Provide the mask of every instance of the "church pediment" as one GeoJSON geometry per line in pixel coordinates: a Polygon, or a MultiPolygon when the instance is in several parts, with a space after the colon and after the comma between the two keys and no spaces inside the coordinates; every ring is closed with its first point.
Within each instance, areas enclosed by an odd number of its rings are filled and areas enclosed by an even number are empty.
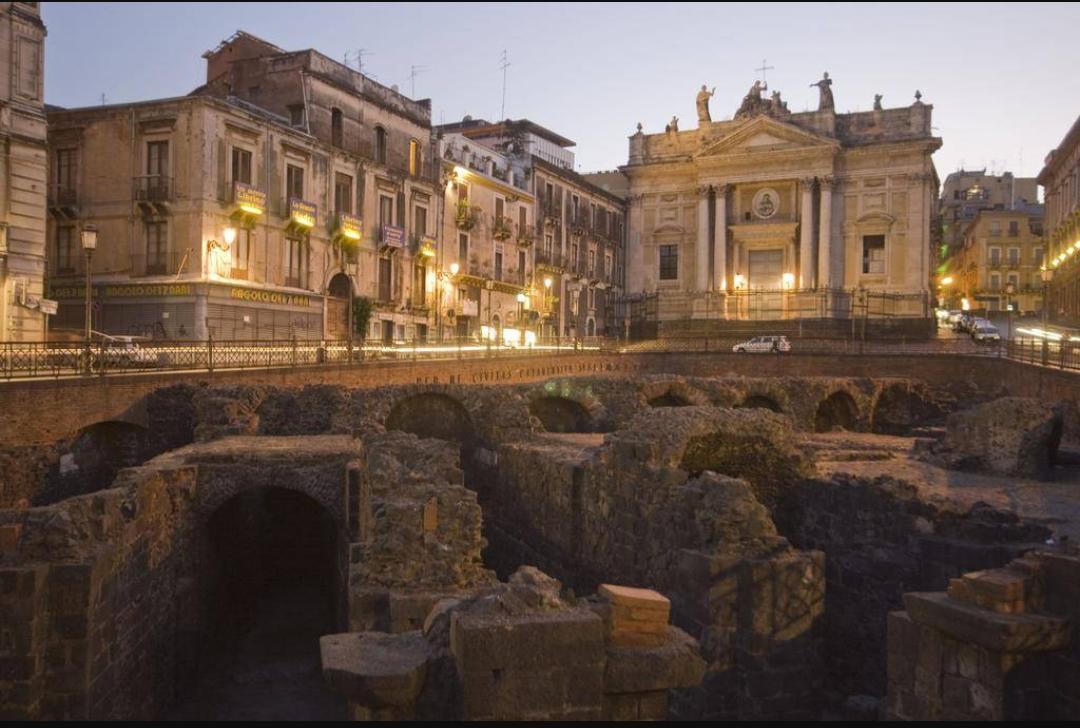
{"type": "Polygon", "coordinates": [[[766,116],[759,116],[741,123],[735,130],[723,137],[708,143],[696,156],[702,158],[777,152],[816,151],[832,151],[839,148],[839,144],[835,140],[820,136],[791,125],[766,116]]]}

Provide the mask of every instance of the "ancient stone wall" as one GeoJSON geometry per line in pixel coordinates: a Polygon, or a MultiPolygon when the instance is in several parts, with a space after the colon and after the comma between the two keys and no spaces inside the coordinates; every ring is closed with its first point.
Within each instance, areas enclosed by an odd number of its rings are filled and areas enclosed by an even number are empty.
{"type": "Polygon", "coordinates": [[[914,486],[889,478],[871,479],[840,475],[825,481],[817,479],[802,481],[785,490],[772,515],[779,531],[799,549],[818,549],[826,553],[825,655],[832,688],[844,695],[884,695],[885,682],[886,613],[899,608],[904,591],[942,589],[951,578],[969,570],[1000,566],[1049,535],[1044,527],[1023,523],[1014,515],[987,507],[966,509],[944,502],[932,503],[920,497],[914,486]]]}

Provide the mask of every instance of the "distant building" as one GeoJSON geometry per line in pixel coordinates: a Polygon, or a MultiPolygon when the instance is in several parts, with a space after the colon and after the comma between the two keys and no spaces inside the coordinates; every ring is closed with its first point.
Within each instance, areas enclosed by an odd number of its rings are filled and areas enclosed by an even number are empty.
{"type": "Polygon", "coordinates": [[[467,117],[460,122],[438,126],[439,131],[450,144],[453,159],[461,164],[456,152],[470,143],[469,158],[497,157],[505,162],[508,178],[532,194],[533,207],[528,218],[534,226],[526,251],[532,296],[542,335],[573,339],[596,336],[615,336],[623,334],[621,301],[623,297],[625,262],[625,201],[574,171],[574,142],[526,119],[493,123],[467,117]]]}
{"type": "Polygon", "coordinates": [[[961,308],[959,298],[967,298],[970,310],[1003,311],[1010,305],[1018,312],[1042,311],[1042,284],[1040,269],[1044,261],[1044,248],[1042,234],[1042,209],[1037,205],[1032,211],[1016,210],[980,210],[965,227],[964,241],[954,257],[952,281],[943,288],[952,293],[946,300],[950,308],[961,308]]]}
{"type": "Polygon", "coordinates": [[[937,224],[940,228],[940,238],[934,248],[934,280],[942,304],[954,309],[959,306],[959,290],[940,285],[941,281],[951,278],[955,281],[961,273],[960,259],[970,227],[981,210],[1013,210],[1026,212],[1035,217],[1042,217],[1043,207],[1038,201],[1036,178],[1017,178],[1010,171],[997,175],[988,174],[983,170],[959,170],[950,174],[945,178],[938,204],[937,224]]]}
{"type": "Polygon", "coordinates": [[[0,134],[3,153],[0,157],[0,341],[40,341],[45,335],[50,311],[44,289],[46,245],[45,228],[47,193],[46,123],[43,87],[44,43],[46,33],[37,2],[2,2],[0,8],[0,69],[0,134]]]}
{"type": "Polygon", "coordinates": [[[313,50],[289,52],[240,31],[207,54],[207,84],[186,97],[119,105],[49,111],[52,197],[49,230],[52,290],[61,301],[59,323],[70,326],[82,321],[84,265],[78,242],[79,228],[90,222],[98,227],[98,249],[93,258],[94,328],[108,333],[152,335],[158,338],[279,339],[348,336],[349,298],[363,296],[376,302],[368,334],[385,340],[426,338],[433,293],[428,286],[429,250],[438,214],[430,131],[430,102],[412,100],[313,50]]]}
{"type": "Polygon", "coordinates": [[[646,134],[641,128],[629,139],[629,162],[621,169],[630,180],[627,293],[643,302],[633,315],[641,335],[696,335],[707,328],[722,329],[723,321],[817,319],[815,326],[839,328],[852,316],[872,319],[872,327],[927,334],[931,328],[929,291],[932,222],[938,180],[931,156],[942,143],[931,131],[932,108],[917,97],[909,106],[856,113],[836,113],[828,76],[822,80],[820,110],[793,114],[776,91],[766,99],[760,82],[755,83],[732,120],[711,121],[706,90],[698,94],[698,127],[680,131],[677,117],[660,133],[646,134]]]}
{"type": "Polygon", "coordinates": [[[1039,184],[1043,186],[1046,211],[1047,268],[1050,274],[1048,310],[1051,316],[1073,324],[1080,324],[1080,118],[1078,118],[1059,145],[1047,155],[1044,166],[1038,177],[1039,184]]]}

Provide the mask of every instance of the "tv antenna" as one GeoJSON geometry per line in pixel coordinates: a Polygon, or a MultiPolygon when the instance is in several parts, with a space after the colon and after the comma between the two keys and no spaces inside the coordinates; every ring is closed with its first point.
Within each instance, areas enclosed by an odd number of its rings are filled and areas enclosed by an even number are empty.
{"type": "Polygon", "coordinates": [[[503,73],[502,96],[502,104],[499,119],[500,121],[506,118],[505,113],[506,88],[507,78],[507,70],[511,64],[508,59],[508,52],[504,49],[501,56],[500,67],[503,73]]]}
{"type": "Polygon", "coordinates": [[[350,66],[350,58],[355,62],[357,73],[363,73],[363,58],[369,55],[373,55],[373,52],[363,48],[361,48],[351,52],[347,51],[344,55],[344,65],[350,66]]]}
{"type": "Polygon", "coordinates": [[[411,98],[416,98],[415,89],[415,78],[427,69],[426,67],[421,65],[412,65],[410,71],[409,77],[411,86],[410,91],[411,98]]]}

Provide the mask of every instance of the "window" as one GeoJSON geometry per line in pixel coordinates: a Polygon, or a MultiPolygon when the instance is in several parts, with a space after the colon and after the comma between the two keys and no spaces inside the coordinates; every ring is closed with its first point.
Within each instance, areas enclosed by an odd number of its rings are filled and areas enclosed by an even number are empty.
{"type": "Polygon", "coordinates": [[[1014,294],[1020,290],[1019,277],[1018,273],[1013,272],[1007,275],[1007,284],[1012,286],[1013,292],[1014,294]]]}
{"type": "Polygon", "coordinates": [[[659,276],[660,280],[677,280],[678,276],[678,245],[661,245],[659,248],[659,264],[660,262],[659,276]]]}
{"type": "Polygon", "coordinates": [[[992,273],[989,278],[989,284],[990,290],[996,291],[1000,290],[1001,286],[1001,278],[1000,274],[996,273],[992,273]]]}
{"type": "Polygon", "coordinates": [[[168,273],[167,264],[167,236],[166,223],[162,221],[145,222],[146,256],[146,273],[150,275],[156,274],[160,275],[168,273]]]}
{"type": "Polygon", "coordinates": [[[526,255],[525,251],[521,250],[518,253],[518,284],[524,286],[526,274],[526,255]]]}
{"type": "Polygon", "coordinates": [[[240,278],[245,278],[250,265],[251,253],[251,241],[252,231],[245,228],[238,228],[235,240],[232,249],[232,265],[233,277],[240,278]]]}
{"type": "Polygon", "coordinates": [[[458,258],[461,264],[463,264],[468,260],[469,244],[469,236],[465,233],[459,233],[459,247],[458,258]]]}
{"type": "Polygon", "coordinates": [[[61,149],[56,151],[56,188],[61,194],[74,192],[77,185],[77,166],[78,158],[76,149],[61,149]]]}
{"type": "Polygon", "coordinates": [[[872,235],[863,237],[863,274],[885,274],[885,235],[872,235]]]}
{"type": "Polygon", "coordinates": [[[415,139],[411,139],[409,147],[409,174],[412,176],[420,176],[422,171],[421,144],[415,139]]]}
{"type": "Polygon", "coordinates": [[[575,242],[571,246],[571,266],[577,267],[579,263],[578,258],[578,246],[575,242]]]}
{"type": "Polygon", "coordinates": [[[41,52],[41,45],[38,41],[27,38],[18,38],[18,90],[20,95],[34,99],[39,99],[41,52]]]}
{"type": "Polygon", "coordinates": [[[75,228],[72,226],[60,226],[56,228],[56,252],[55,256],[56,266],[55,272],[60,275],[74,273],[75,239],[75,228]]]}
{"type": "Polygon", "coordinates": [[[414,275],[411,296],[413,306],[423,306],[426,302],[426,272],[426,268],[423,262],[423,258],[417,258],[418,262],[414,267],[414,275]]]}
{"type": "Polygon", "coordinates": [[[1008,250],[1008,264],[1011,266],[1015,266],[1019,265],[1020,259],[1020,249],[1016,247],[1010,247],[1008,250]]]}
{"type": "Polygon", "coordinates": [[[527,210],[525,205],[519,205],[519,217],[518,228],[519,235],[525,235],[528,229],[527,218],[527,210]]]}
{"type": "Polygon", "coordinates": [[[1009,226],[1008,233],[1009,237],[1017,237],[1019,234],[1019,222],[1014,220],[1009,222],[1009,226]]]}
{"type": "Polygon", "coordinates": [[[544,238],[544,248],[543,252],[547,255],[550,256],[552,253],[554,242],[554,235],[551,233],[545,233],[544,238]]]}
{"type": "Polygon", "coordinates": [[[353,194],[352,190],[353,180],[352,176],[341,173],[335,173],[334,202],[334,210],[339,215],[352,213],[352,206],[353,194]]]}
{"type": "Polygon", "coordinates": [[[285,285],[296,288],[306,288],[306,273],[308,269],[307,260],[307,242],[302,238],[291,238],[286,238],[286,276],[285,285]]]}
{"type": "Polygon", "coordinates": [[[394,201],[392,197],[380,195],[379,200],[379,221],[380,231],[383,226],[389,225],[393,225],[394,220],[393,215],[393,207],[394,201]]]}
{"type": "Polygon", "coordinates": [[[341,110],[337,108],[331,108],[331,145],[338,147],[343,147],[343,114],[341,110]]]}
{"type": "Polygon", "coordinates": [[[290,199],[303,199],[304,195],[304,168],[287,163],[286,168],[286,197],[290,199]]]}
{"type": "Polygon", "coordinates": [[[595,250],[588,250],[588,273],[590,276],[594,276],[595,270],[596,254],[595,250]]]}
{"type": "Polygon", "coordinates": [[[251,184],[252,176],[252,153],[248,150],[237,147],[232,147],[232,181],[247,184],[251,184]]]}
{"type": "Polygon", "coordinates": [[[503,256],[502,252],[496,251],[494,258],[495,264],[495,269],[494,274],[495,280],[502,281],[503,260],[503,256]]]}
{"type": "Polygon", "coordinates": [[[504,199],[500,197],[495,197],[495,212],[496,222],[504,216],[505,207],[505,203],[504,199]]]}
{"type": "Polygon", "coordinates": [[[609,280],[611,279],[612,271],[612,256],[609,254],[605,254],[604,271],[603,271],[606,278],[609,280]]]}
{"type": "Polygon", "coordinates": [[[1001,247],[991,247],[988,249],[989,255],[989,264],[992,266],[997,266],[1001,264],[1001,247]]]}
{"type": "Polygon", "coordinates": [[[392,261],[388,256],[379,257],[378,266],[378,300],[385,302],[392,300],[392,261]]]}
{"type": "Polygon", "coordinates": [[[587,305],[590,310],[595,310],[595,289],[591,287],[587,289],[587,305]]]}
{"type": "Polygon", "coordinates": [[[156,176],[163,177],[168,175],[169,166],[168,163],[168,157],[169,145],[168,141],[155,141],[147,143],[147,159],[146,174],[149,176],[156,176]]]}
{"type": "Polygon", "coordinates": [[[413,234],[418,238],[425,236],[427,233],[426,225],[427,217],[427,209],[417,205],[414,209],[414,213],[413,234]]]}
{"type": "Polygon", "coordinates": [[[300,127],[305,126],[305,107],[301,104],[297,104],[288,106],[290,117],[290,124],[295,127],[300,127]]]}
{"type": "Polygon", "coordinates": [[[386,130],[379,126],[375,126],[375,159],[378,164],[386,164],[387,160],[387,145],[386,130]]]}
{"type": "Polygon", "coordinates": [[[575,222],[578,221],[579,215],[579,199],[575,194],[572,198],[572,216],[575,222]]]}
{"type": "Polygon", "coordinates": [[[1040,246],[1033,249],[1034,265],[1041,267],[1043,263],[1043,250],[1040,246]]]}
{"type": "Polygon", "coordinates": [[[1001,235],[1001,225],[1000,221],[991,221],[990,226],[989,234],[993,237],[997,237],[1001,235]]]}
{"type": "Polygon", "coordinates": [[[554,191],[552,183],[548,182],[549,183],[545,183],[545,196],[544,198],[545,202],[548,206],[552,205],[554,196],[554,191]]]}

